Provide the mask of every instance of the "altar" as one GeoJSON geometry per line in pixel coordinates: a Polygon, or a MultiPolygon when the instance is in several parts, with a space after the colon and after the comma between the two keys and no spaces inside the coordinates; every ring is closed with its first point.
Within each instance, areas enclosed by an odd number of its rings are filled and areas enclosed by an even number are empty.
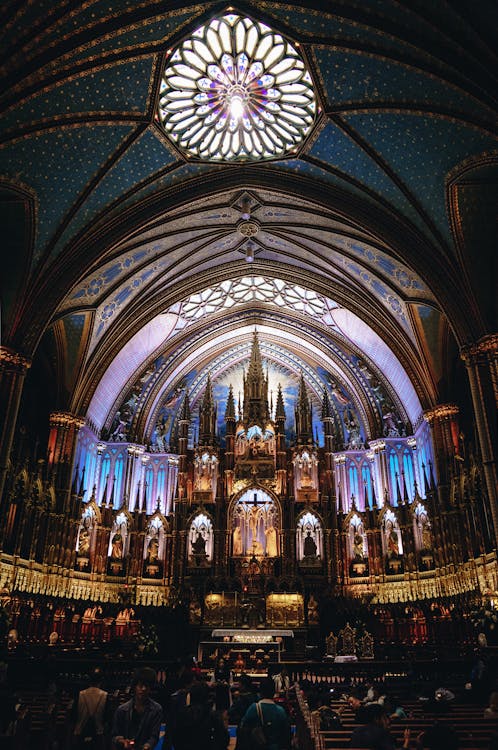
{"type": "Polygon", "coordinates": [[[198,661],[205,669],[215,665],[218,658],[224,658],[235,673],[248,672],[258,672],[266,669],[269,664],[279,663],[282,659],[282,654],[292,650],[289,643],[294,637],[294,631],[285,629],[251,630],[245,629],[217,628],[212,630],[207,639],[200,642],[198,648],[198,661]]]}

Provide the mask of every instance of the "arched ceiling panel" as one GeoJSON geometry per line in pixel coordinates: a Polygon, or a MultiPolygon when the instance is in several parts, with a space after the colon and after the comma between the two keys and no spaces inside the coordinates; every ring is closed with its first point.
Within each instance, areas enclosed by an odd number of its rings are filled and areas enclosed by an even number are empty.
{"type": "Polygon", "coordinates": [[[35,245],[35,260],[39,259],[61,225],[62,218],[71,211],[89,181],[95,177],[109,157],[122,143],[132,130],[128,124],[111,128],[83,126],[65,130],[63,135],[59,130],[43,134],[36,139],[36,147],[32,139],[28,138],[11,145],[8,150],[8,159],[4,159],[3,167],[5,175],[12,180],[19,179],[35,190],[38,204],[37,219],[38,226],[35,245]]]}
{"type": "Polygon", "coordinates": [[[323,130],[309,151],[309,156],[320,161],[324,166],[328,165],[340,172],[338,176],[345,175],[348,179],[353,178],[380,197],[387,199],[423,231],[427,231],[422,218],[413,205],[391,178],[375,161],[372,154],[368,154],[360,148],[343,130],[333,123],[329,123],[323,130]]]}
{"type": "Polygon", "coordinates": [[[436,102],[441,102],[441,108],[449,113],[453,112],[458,115],[466,114],[474,118],[478,112],[483,119],[493,125],[492,112],[460,89],[408,65],[369,54],[359,53],[352,50],[343,50],[315,47],[314,52],[322,78],[327,86],[326,93],[332,109],[357,109],[359,103],[366,108],[378,107],[386,110],[390,105],[422,111],[428,106],[432,106],[436,111],[436,102]]]}
{"type": "MultiPolygon", "coordinates": [[[[172,50],[194,28],[227,9],[217,3],[190,6],[146,0],[138,4],[127,0],[110,12],[108,1],[92,0],[79,6],[63,2],[6,6],[4,27],[6,80],[0,103],[3,108],[1,143],[4,176],[34,196],[36,221],[34,262],[17,287],[30,289],[3,340],[32,355],[45,330],[69,314],[95,320],[87,373],[77,382],[72,403],[88,403],[91,375],[98,355],[108,368],[90,403],[90,420],[99,427],[107,420],[116,400],[158,350],[165,356],[164,340],[190,345],[196,335],[206,345],[205,359],[223,354],[208,342],[214,337],[201,324],[225,326],[235,313],[249,326],[244,305],[264,308],[266,325],[295,325],[304,364],[314,361],[307,340],[314,333],[342,343],[387,379],[413,422],[420,415],[420,403],[436,395],[429,374],[440,371],[432,328],[423,334],[433,342],[425,347],[414,306],[426,306],[451,325],[460,343],[483,334],[477,301],[473,304],[460,266],[469,256],[456,254],[446,211],[448,176],[471,156],[496,151],[496,56],[489,37],[495,15],[480,8],[469,23],[467,8],[446,3],[376,1],[360,4],[341,0],[323,10],[323,3],[292,4],[260,2],[246,4],[247,15],[269,24],[298,46],[311,71],[321,110],[315,130],[293,158],[247,168],[190,162],[159,131],[155,112],[160,73],[172,50]],[[278,280],[280,267],[302,287],[334,302],[329,320],[314,318],[310,310],[288,309],[267,299],[226,302],[225,309],[212,304],[219,285],[241,278],[250,240],[258,272],[278,280]],[[184,316],[188,297],[210,289],[211,301],[195,323],[184,316]],[[241,197],[246,190],[253,201],[250,218],[259,224],[253,238],[240,233],[241,197]]],[[[479,236],[465,218],[465,238],[479,236]]],[[[346,389],[348,365],[343,364],[340,384],[346,389]]]]}
{"type": "Polygon", "coordinates": [[[417,199],[428,216],[432,218],[441,234],[450,242],[451,238],[449,222],[446,211],[445,180],[451,169],[466,158],[498,149],[498,139],[461,124],[433,117],[418,116],[409,114],[380,114],[373,118],[369,114],[345,115],[345,120],[361,135],[394,171],[417,199]]]}
{"type": "MultiPolygon", "coordinates": [[[[49,124],[52,118],[64,118],[68,120],[77,113],[82,119],[91,115],[95,118],[100,113],[135,113],[136,118],[145,112],[149,90],[143,87],[143,82],[150,79],[154,60],[151,56],[145,59],[121,62],[113,67],[112,77],[107,69],[81,74],[59,84],[56,90],[51,89],[32,96],[22,105],[11,108],[4,118],[4,127],[9,130],[19,127],[19,122],[28,121],[30,130],[35,130],[37,126],[40,131],[49,124]]],[[[64,125],[64,119],[59,124],[64,125]]]]}

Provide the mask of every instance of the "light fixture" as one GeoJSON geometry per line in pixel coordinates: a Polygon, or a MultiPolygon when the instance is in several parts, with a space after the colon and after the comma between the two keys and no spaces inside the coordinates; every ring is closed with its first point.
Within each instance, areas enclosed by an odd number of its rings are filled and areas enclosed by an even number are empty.
{"type": "Polygon", "coordinates": [[[254,261],[254,247],[252,242],[248,242],[246,246],[246,251],[245,258],[246,262],[251,263],[254,261]]]}
{"type": "Polygon", "coordinates": [[[251,205],[251,201],[250,197],[246,195],[243,198],[240,204],[241,210],[241,218],[246,221],[251,218],[251,210],[250,212],[251,205]]]}

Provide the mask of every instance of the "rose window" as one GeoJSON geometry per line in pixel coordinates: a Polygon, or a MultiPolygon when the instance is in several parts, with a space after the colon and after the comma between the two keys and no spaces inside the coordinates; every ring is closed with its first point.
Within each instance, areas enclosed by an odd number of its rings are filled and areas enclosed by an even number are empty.
{"type": "Polygon", "coordinates": [[[317,106],[311,78],[303,60],[295,47],[266,25],[235,14],[228,14],[201,27],[177,48],[167,62],[161,83],[158,114],[165,131],[177,146],[189,155],[200,159],[223,162],[261,160],[279,157],[292,153],[306,136],[313,124],[317,106]]]}

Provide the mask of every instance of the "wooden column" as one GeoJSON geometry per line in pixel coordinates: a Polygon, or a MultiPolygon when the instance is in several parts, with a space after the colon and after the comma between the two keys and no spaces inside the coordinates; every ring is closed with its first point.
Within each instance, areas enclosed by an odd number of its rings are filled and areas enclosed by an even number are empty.
{"type": "Polygon", "coordinates": [[[11,452],[14,433],[25,376],[31,364],[31,360],[7,347],[0,346],[0,505],[1,513],[5,510],[1,502],[11,452]]]}
{"type": "Polygon", "coordinates": [[[493,521],[495,537],[495,545],[498,545],[498,473],[497,469],[498,435],[497,415],[498,401],[498,333],[485,336],[475,344],[462,348],[461,356],[467,368],[477,428],[480,450],[488,497],[493,521]]]}

